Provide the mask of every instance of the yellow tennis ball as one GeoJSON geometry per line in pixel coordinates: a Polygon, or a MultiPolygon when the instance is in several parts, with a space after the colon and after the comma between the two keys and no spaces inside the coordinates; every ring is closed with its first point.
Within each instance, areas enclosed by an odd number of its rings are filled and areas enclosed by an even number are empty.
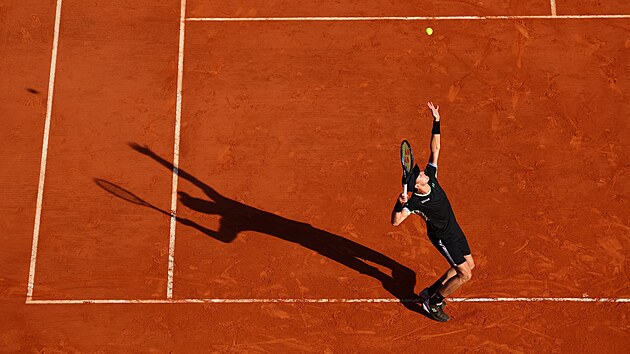
{"type": "Polygon", "coordinates": [[[425,31],[427,35],[432,35],[433,33],[433,29],[431,27],[427,27],[425,31]]]}

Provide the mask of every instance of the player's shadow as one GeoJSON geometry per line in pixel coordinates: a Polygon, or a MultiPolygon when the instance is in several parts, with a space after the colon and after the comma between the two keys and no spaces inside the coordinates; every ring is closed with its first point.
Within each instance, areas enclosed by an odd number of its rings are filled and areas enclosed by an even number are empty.
{"type": "MultiPolygon", "coordinates": [[[[341,264],[380,281],[385,289],[398,299],[409,309],[426,315],[417,301],[418,297],[414,292],[416,281],[415,272],[390,258],[376,251],[348,239],[317,228],[309,224],[296,221],[247,205],[226,197],[187,172],[179,169],[178,176],[190,182],[201,190],[207,198],[197,198],[183,192],[179,192],[179,199],[183,205],[198,212],[221,216],[219,230],[210,230],[190,220],[178,218],[180,223],[194,228],[222,242],[228,243],[233,241],[241,231],[254,231],[276,237],[305,247],[341,264]],[[391,270],[391,276],[365,262],[367,261],[391,270]]],[[[174,166],[168,161],[159,156],[149,149],[134,143],[129,143],[131,147],[137,151],[152,158],[166,168],[172,171],[174,166]]]]}

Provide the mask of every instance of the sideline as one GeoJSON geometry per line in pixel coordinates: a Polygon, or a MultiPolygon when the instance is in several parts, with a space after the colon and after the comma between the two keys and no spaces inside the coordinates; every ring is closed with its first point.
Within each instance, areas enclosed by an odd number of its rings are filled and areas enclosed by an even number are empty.
{"type": "Polygon", "coordinates": [[[38,246],[43,199],[43,194],[45,178],[47,159],[49,140],[55,77],[58,47],[61,10],[62,4],[62,0],[57,0],[53,42],[51,60],[48,91],[46,115],[45,120],[40,169],[36,207],[30,263],[28,284],[27,293],[27,302],[32,299],[38,246]]]}

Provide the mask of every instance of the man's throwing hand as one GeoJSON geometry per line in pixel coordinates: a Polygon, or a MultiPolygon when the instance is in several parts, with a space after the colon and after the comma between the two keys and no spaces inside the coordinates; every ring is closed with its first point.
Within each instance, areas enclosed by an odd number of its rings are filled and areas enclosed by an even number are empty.
{"type": "Polygon", "coordinates": [[[428,106],[431,111],[433,116],[436,121],[440,121],[439,106],[434,106],[432,102],[428,102],[428,106]]]}

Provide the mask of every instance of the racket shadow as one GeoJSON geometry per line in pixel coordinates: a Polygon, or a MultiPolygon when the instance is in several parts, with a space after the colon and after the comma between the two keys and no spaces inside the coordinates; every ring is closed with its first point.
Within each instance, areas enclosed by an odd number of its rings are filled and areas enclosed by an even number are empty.
{"type": "MultiPolygon", "coordinates": [[[[163,210],[145,201],[133,193],[111,182],[98,178],[93,178],[96,185],[107,192],[115,196],[131,203],[147,207],[157,211],[165,215],[170,216],[173,214],[169,211],[163,210]]],[[[181,224],[195,228],[200,231],[207,234],[211,233],[212,231],[188,219],[182,218],[175,219],[181,224]]]]}
{"type": "MultiPolygon", "coordinates": [[[[224,196],[211,187],[185,171],[178,169],[179,177],[189,181],[203,192],[208,199],[195,197],[183,192],[178,193],[180,202],[186,207],[201,213],[221,216],[219,230],[210,230],[190,220],[177,218],[178,222],[196,229],[207,235],[225,243],[231,242],[243,231],[253,231],[271,236],[303,246],[358,272],[372,277],[380,281],[384,289],[400,300],[404,306],[413,311],[426,315],[417,301],[419,297],[413,292],[417,281],[415,272],[383,254],[358,243],[308,224],[280,216],[242,203],[224,196]],[[366,261],[374,263],[391,270],[391,276],[370,265],[366,261]]],[[[130,143],[133,149],[151,158],[169,170],[174,170],[172,164],[146,147],[130,143]]]]}

